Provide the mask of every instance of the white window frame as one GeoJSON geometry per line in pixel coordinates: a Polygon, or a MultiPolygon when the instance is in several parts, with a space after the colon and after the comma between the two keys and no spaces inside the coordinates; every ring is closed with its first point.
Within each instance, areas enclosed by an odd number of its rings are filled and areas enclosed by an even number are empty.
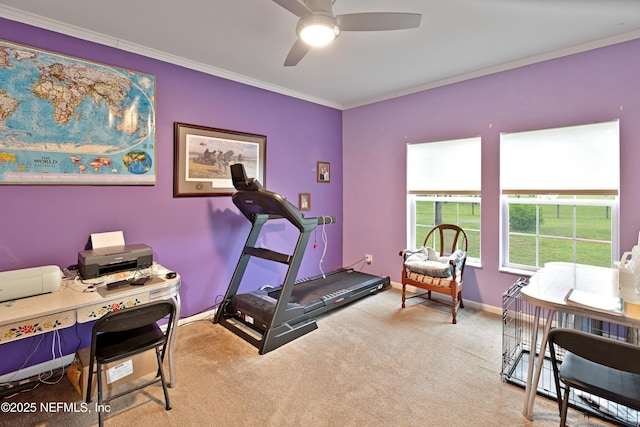
{"type": "MultiPolygon", "coordinates": [[[[416,243],[417,235],[416,230],[418,226],[416,214],[416,203],[418,199],[435,202],[476,203],[480,206],[480,215],[477,222],[477,227],[472,231],[478,231],[478,235],[481,235],[480,230],[480,218],[482,214],[481,197],[477,197],[461,195],[457,196],[453,199],[450,195],[407,194],[407,240],[406,247],[415,249],[414,247],[416,243]]],[[[477,266],[481,265],[481,256],[475,257],[468,256],[467,261],[468,264],[477,266]]],[[[461,226],[467,232],[472,229],[461,225],[458,217],[455,225],[461,226]]],[[[479,241],[478,246],[481,255],[481,246],[479,241]]]]}
{"type": "MultiPolygon", "coordinates": [[[[416,202],[418,197],[429,200],[468,203],[478,203],[482,215],[480,192],[481,186],[481,136],[474,137],[439,141],[412,143],[407,144],[407,216],[406,220],[407,228],[407,248],[414,248],[416,240],[416,202]],[[437,159],[436,163],[430,159],[437,159]]],[[[468,258],[468,263],[480,265],[480,258],[468,258]]],[[[480,219],[477,228],[480,236],[480,219]]]]}
{"type": "Polygon", "coordinates": [[[501,270],[511,272],[522,274],[534,272],[543,266],[539,263],[539,250],[538,246],[540,238],[555,238],[562,239],[558,236],[551,236],[540,233],[538,221],[535,233],[522,233],[536,238],[536,266],[531,266],[515,263],[510,261],[508,252],[509,248],[509,238],[511,234],[509,230],[509,209],[511,204],[554,205],[559,205],[577,207],[582,206],[595,207],[610,207],[611,229],[611,241],[606,241],[591,239],[580,238],[576,236],[575,218],[573,228],[573,235],[569,240],[574,242],[574,250],[573,254],[574,263],[576,256],[575,249],[577,241],[586,241],[607,243],[611,243],[611,266],[613,267],[616,261],[620,259],[618,239],[619,241],[619,197],[605,200],[601,199],[581,199],[577,198],[569,199],[556,199],[552,197],[540,196],[534,199],[525,199],[509,198],[508,195],[501,195],[501,216],[503,219],[501,227],[502,241],[500,248],[501,270]]]}
{"type": "MultiPolygon", "coordinates": [[[[525,274],[540,269],[538,243],[540,238],[560,238],[556,236],[544,236],[539,233],[539,225],[537,221],[535,234],[528,234],[536,237],[536,266],[528,266],[509,262],[509,208],[511,204],[555,205],[580,206],[608,206],[611,210],[611,267],[619,258],[619,178],[620,174],[619,153],[620,145],[619,120],[614,121],[506,134],[501,134],[501,169],[500,228],[501,232],[500,247],[500,270],[525,274]],[[537,195],[537,198],[509,198],[514,194],[537,195]],[[589,199],[584,196],[612,195],[612,199],[589,199]],[[537,177],[536,173],[544,174],[544,178],[552,178],[538,182],[527,177],[537,177]],[[576,170],[565,178],[560,173],[563,169],[576,170]],[[541,141],[539,146],[546,147],[535,152],[532,149],[537,142],[536,137],[541,141]],[[520,147],[526,161],[516,157],[520,147]],[[573,196],[573,198],[554,198],[555,194],[573,196]],[[572,160],[563,163],[563,159],[572,160]]],[[[575,261],[576,241],[602,241],[577,238],[574,217],[573,243],[575,261]]]]}

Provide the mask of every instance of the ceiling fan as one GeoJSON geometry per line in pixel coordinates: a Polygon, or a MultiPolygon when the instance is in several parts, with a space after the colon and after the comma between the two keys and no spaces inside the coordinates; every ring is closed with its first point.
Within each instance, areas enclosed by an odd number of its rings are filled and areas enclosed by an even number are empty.
{"type": "Polygon", "coordinates": [[[300,18],[296,28],[298,38],[285,59],[284,66],[295,66],[313,46],[321,46],[330,43],[343,31],[380,31],[418,28],[422,14],[385,12],[356,13],[350,14],[334,15],[332,9],[335,0],[305,0],[301,2],[297,0],[272,0],[300,18]]]}

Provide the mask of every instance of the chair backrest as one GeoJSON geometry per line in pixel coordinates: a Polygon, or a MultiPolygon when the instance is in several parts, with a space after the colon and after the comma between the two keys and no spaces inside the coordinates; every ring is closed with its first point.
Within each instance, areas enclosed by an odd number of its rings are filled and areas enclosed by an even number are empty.
{"type": "Polygon", "coordinates": [[[162,301],[152,302],[111,312],[98,319],[93,328],[93,333],[112,332],[124,331],[134,329],[155,323],[169,315],[169,317],[166,334],[169,334],[175,313],[176,309],[174,303],[168,299],[162,301]]]}
{"type": "Polygon", "coordinates": [[[440,224],[431,229],[425,238],[423,246],[430,247],[439,252],[439,256],[449,256],[457,250],[468,251],[468,243],[466,234],[462,228],[452,224],[440,224]]]}
{"type": "Polygon", "coordinates": [[[612,368],[617,370],[640,374],[640,346],[576,330],[563,328],[559,328],[550,330],[548,338],[549,346],[556,345],[578,356],[598,364],[612,368]]]}

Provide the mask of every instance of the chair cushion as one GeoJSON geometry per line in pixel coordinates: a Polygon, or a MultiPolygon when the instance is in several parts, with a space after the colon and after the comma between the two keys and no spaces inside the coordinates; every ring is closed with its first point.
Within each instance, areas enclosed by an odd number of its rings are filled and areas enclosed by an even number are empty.
{"type": "Polygon", "coordinates": [[[97,335],[96,358],[101,363],[105,363],[135,354],[139,353],[163,344],[166,337],[159,327],[155,324],[153,324],[130,330],[114,332],[107,332],[97,335]]]}
{"type": "Polygon", "coordinates": [[[452,260],[456,262],[464,257],[464,252],[459,250],[448,256],[439,257],[432,248],[421,247],[421,248],[407,256],[404,263],[405,268],[410,272],[437,278],[450,278],[453,274],[453,267],[450,262],[452,260]]]}
{"type": "Polygon", "coordinates": [[[411,260],[407,260],[405,263],[405,267],[411,272],[438,278],[446,278],[451,276],[451,265],[448,263],[428,260],[424,261],[411,260]]]}
{"type": "Polygon", "coordinates": [[[574,387],[578,388],[606,399],[636,409],[640,409],[640,375],[628,372],[621,371],[598,364],[567,351],[563,361],[560,365],[559,370],[559,376],[562,381],[570,383],[574,387]]]}

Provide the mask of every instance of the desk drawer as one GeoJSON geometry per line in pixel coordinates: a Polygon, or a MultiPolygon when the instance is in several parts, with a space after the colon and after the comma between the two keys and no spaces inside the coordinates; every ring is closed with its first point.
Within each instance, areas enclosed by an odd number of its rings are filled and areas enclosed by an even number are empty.
{"type": "Polygon", "coordinates": [[[75,324],[75,311],[71,310],[27,320],[20,322],[2,326],[0,328],[0,343],[4,343],[45,333],[55,330],[69,327],[75,324]]]}
{"type": "Polygon", "coordinates": [[[126,308],[135,306],[149,302],[150,300],[148,292],[126,297],[120,297],[78,309],[77,314],[77,319],[78,323],[84,323],[94,321],[108,313],[126,308]]]}

